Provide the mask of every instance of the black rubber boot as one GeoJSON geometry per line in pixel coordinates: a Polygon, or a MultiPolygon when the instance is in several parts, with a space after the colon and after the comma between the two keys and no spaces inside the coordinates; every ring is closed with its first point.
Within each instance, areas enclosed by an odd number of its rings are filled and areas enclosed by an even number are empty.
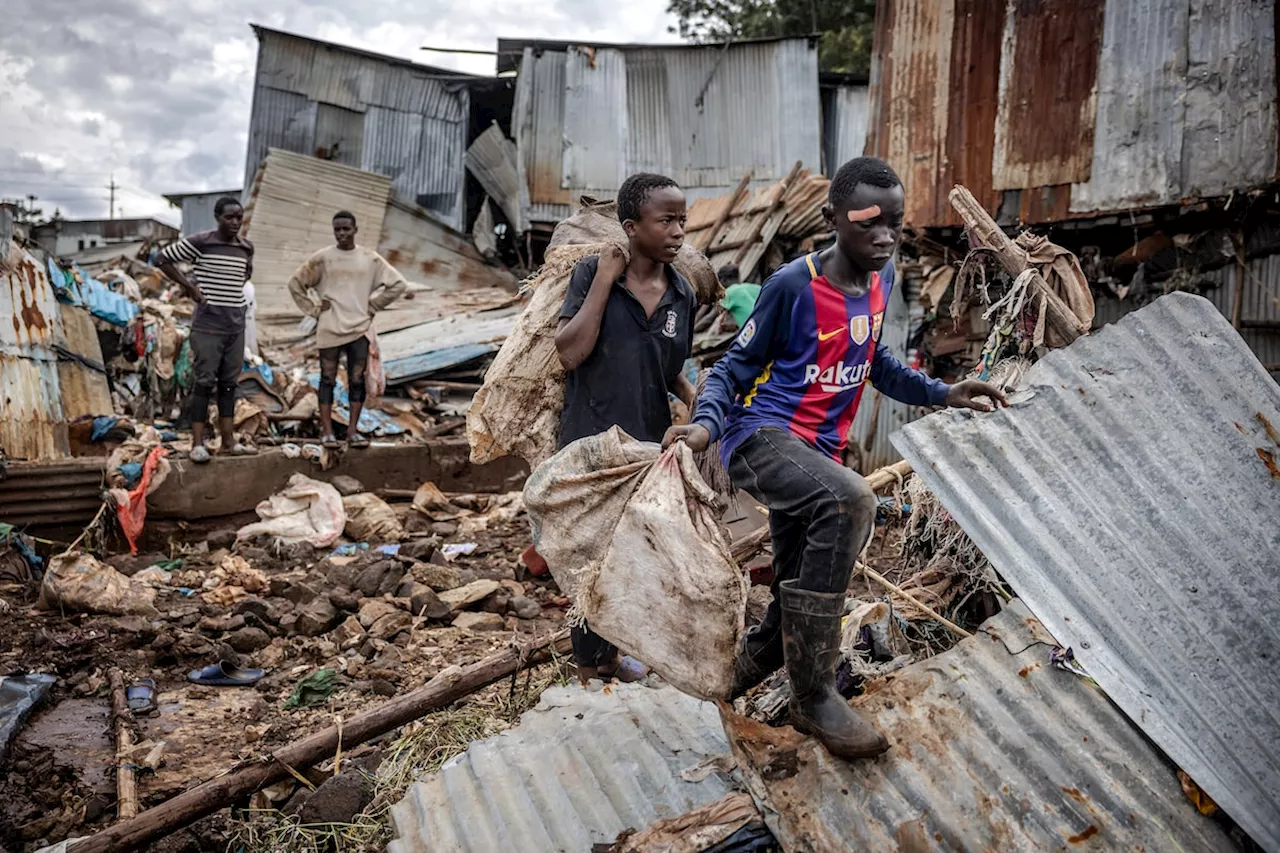
{"type": "Polygon", "coordinates": [[[790,713],[792,723],[798,730],[814,735],[835,756],[847,759],[869,758],[884,753],[889,747],[888,741],[841,697],[835,687],[836,670],[840,659],[839,645],[844,596],[838,593],[819,593],[798,589],[794,579],[781,584],[782,627],[786,664],[792,690],[790,713]]]}
{"type": "Polygon", "coordinates": [[[770,675],[783,666],[784,658],[781,631],[776,625],[771,629],[762,624],[749,628],[736,658],[730,696],[730,700],[737,698],[761,683],[770,675]]]}

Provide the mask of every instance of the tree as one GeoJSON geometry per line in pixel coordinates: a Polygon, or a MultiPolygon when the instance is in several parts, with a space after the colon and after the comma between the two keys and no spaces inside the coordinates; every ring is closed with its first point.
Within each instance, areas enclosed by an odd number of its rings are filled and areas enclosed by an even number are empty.
{"type": "Polygon", "coordinates": [[[670,29],[687,40],[702,43],[741,39],[793,36],[820,33],[819,66],[821,70],[862,75],[869,73],[876,0],[669,0],[668,12],[678,18],[678,26],[670,29]]]}

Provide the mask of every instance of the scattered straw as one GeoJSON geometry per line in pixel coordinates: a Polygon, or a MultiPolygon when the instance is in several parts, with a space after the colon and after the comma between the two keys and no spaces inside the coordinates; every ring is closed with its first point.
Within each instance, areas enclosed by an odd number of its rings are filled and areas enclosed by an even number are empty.
{"type": "Polygon", "coordinates": [[[534,669],[518,672],[505,682],[496,684],[446,709],[409,724],[399,731],[399,738],[386,747],[382,761],[371,780],[375,794],[369,806],[347,823],[303,824],[299,818],[273,809],[246,811],[234,819],[230,849],[245,853],[382,853],[391,837],[390,809],[416,780],[439,770],[447,761],[466,750],[472,742],[494,736],[517,722],[521,714],[535,706],[545,688],[565,682],[559,660],[534,669]]]}

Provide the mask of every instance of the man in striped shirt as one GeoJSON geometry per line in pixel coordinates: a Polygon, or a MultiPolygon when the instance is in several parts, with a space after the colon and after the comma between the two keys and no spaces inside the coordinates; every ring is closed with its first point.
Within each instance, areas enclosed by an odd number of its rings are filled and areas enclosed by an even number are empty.
{"type": "Polygon", "coordinates": [[[159,266],[162,272],[179,284],[197,304],[190,339],[194,362],[194,385],[192,393],[192,420],[193,446],[190,459],[199,464],[209,462],[210,454],[204,443],[205,422],[211,398],[216,394],[223,454],[252,456],[257,450],[236,442],[234,435],[235,393],[245,354],[246,305],[245,284],[252,272],[253,245],[239,235],[244,213],[239,201],[231,197],[222,197],[215,204],[216,229],[189,236],[165,248],[160,254],[159,266]],[[180,261],[193,266],[190,276],[184,274],[176,265],[180,261]]]}

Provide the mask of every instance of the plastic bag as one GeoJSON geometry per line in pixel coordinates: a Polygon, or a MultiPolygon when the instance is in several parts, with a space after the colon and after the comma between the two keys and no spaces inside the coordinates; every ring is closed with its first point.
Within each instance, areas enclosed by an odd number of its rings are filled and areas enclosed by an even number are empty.
{"type": "Polygon", "coordinates": [[[141,615],[151,617],[159,616],[154,606],[155,590],[144,583],[136,583],[110,566],[102,563],[88,554],[63,554],[52,559],[41,586],[40,605],[43,609],[72,611],[113,615],[141,615]]]}
{"type": "Polygon", "coordinates": [[[572,600],[593,631],[643,661],[680,690],[707,700],[728,696],[735,657],[744,628],[748,583],[731,555],[727,537],[719,523],[719,498],[699,477],[691,451],[681,442],[662,453],[656,444],[637,442],[616,426],[607,432],[572,443],[536,469],[527,482],[523,496],[533,525],[534,545],[562,589],[572,600]]]}
{"type": "Polygon", "coordinates": [[[347,522],[342,497],[333,486],[307,477],[302,474],[293,474],[285,489],[257,505],[256,511],[261,520],[245,526],[238,531],[237,538],[243,540],[259,535],[273,536],[288,544],[305,542],[317,547],[328,547],[340,537],[347,522]]]}
{"type": "Polygon", "coordinates": [[[378,496],[371,493],[361,493],[342,498],[346,517],[345,530],[348,537],[358,542],[379,543],[400,541],[404,536],[404,530],[394,510],[378,496]]]}

